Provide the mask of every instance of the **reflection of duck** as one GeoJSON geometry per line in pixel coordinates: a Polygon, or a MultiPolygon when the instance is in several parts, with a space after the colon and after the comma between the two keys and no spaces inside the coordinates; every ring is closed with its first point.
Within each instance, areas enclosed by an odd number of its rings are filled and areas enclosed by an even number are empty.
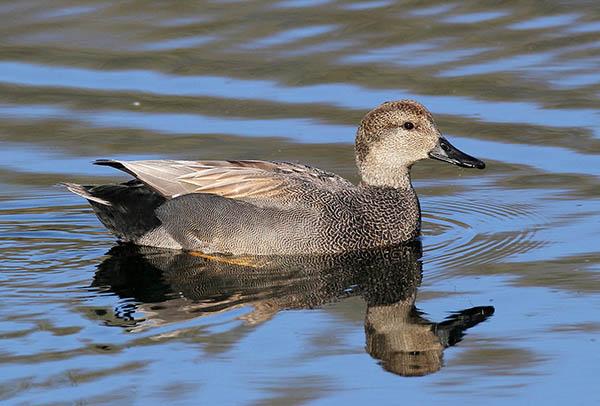
{"type": "Polygon", "coordinates": [[[282,162],[252,161],[177,161],[166,160],[136,161],[99,160],[96,164],[114,167],[132,175],[137,179],[120,185],[85,186],[66,184],[69,190],[87,199],[104,225],[122,240],[142,245],[207,252],[264,255],[280,254],[332,253],[394,245],[411,240],[419,234],[421,223],[419,203],[410,180],[410,169],[415,162],[430,157],[465,167],[484,168],[484,163],[454,148],[441,134],[427,109],[416,101],[404,100],[384,103],[367,114],[361,122],[356,138],[356,159],[362,182],[357,186],[337,175],[303,165],[282,162]]]}
{"type": "Polygon", "coordinates": [[[171,323],[250,305],[255,309],[242,317],[249,326],[261,323],[283,309],[312,308],[350,296],[362,296],[367,304],[365,324],[367,353],[380,361],[386,370],[403,375],[422,375],[436,371],[441,367],[443,349],[460,341],[465,330],[484,320],[493,313],[493,307],[480,307],[461,311],[438,325],[423,318],[415,306],[416,290],[421,281],[421,247],[418,241],[412,244],[383,249],[328,255],[311,256],[209,257],[205,255],[129,245],[116,246],[109,252],[109,256],[100,266],[93,283],[96,287],[107,288],[121,297],[141,302],[120,315],[129,319],[134,312],[143,312],[146,318],[142,321],[129,320],[129,327],[138,330],[161,324],[171,323]]]}

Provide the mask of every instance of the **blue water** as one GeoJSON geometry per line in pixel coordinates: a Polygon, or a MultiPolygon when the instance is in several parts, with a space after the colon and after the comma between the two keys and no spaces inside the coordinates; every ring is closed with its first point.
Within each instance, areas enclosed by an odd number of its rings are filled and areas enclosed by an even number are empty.
{"type": "Polygon", "coordinates": [[[596,383],[600,370],[600,255],[598,251],[600,192],[600,9],[589,2],[462,3],[365,1],[204,2],[176,4],[45,3],[34,1],[0,4],[0,86],[3,96],[0,108],[0,399],[7,404],[113,403],[118,404],[338,404],[342,403],[505,404],[557,403],[598,404],[600,396],[596,383]],[[388,269],[379,262],[342,261],[331,268],[303,262],[274,266],[274,272],[250,272],[242,265],[196,261],[191,269],[146,253],[122,254],[85,201],[54,185],[62,181],[98,184],[127,179],[125,174],[90,164],[94,159],[272,159],[308,163],[357,181],[352,144],[359,121],[366,112],[385,100],[415,98],[431,109],[441,130],[458,148],[487,161],[487,170],[475,172],[436,162],[417,163],[412,173],[423,211],[422,260],[411,257],[388,269]],[[389,352],[379,356],[375,333],[387,338],[389,352]],[[403,339],[422,349],[411,355],[398,350],[403,339]],[[408,360],[427,371],[411,378],[408,360]],[[413,272],[422,273],[420,283],[403,281],[413,272]],[[373,301],[382,292],[395,299],[390,303],[373,301]],[[444,328],[459,319],[462,327],[449,333],[444,328]],[[417,354],[433,356],[426,362],[417,354]]]}

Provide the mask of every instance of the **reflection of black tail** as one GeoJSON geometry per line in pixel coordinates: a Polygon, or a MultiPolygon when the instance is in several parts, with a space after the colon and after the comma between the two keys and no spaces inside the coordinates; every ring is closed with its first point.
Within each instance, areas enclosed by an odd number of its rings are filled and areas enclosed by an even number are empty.
{"type": "Polygon", "coordinates": [[[461,341],[464,335],[466,330],[484,321],[492,315],[494,314],[494,307],[490,306],[481,306],[462,310],[451,315],[444,321],[434,326],[434,330],[436,334],[440,339],[441,343],[446,347],[452,346],[461,341]]]}
{"type": "Polygon", "coordinates": [[[148,303],[161,302],[170,298],[172,290],[164,280],[162,271],[151,266],[139,255],[140,247],[130,244],[120,244],[111,248],[106,259],[99,266],[91,286],[98,288],[106,288],[123,298],[129,298],[148,303]]]}
{"type": "Polygon", "coordinates": [[[156,216],[155,211],[161,204],[165,202],[165,198],[154,192],[136,179],[126,183],[114,185],[86,186],[74,184],[64,184],[70,191],[87,199],[90,203],[101,222],[114,234],[123,241],[135,241],[145,234],[162,224],[156,216]]]}

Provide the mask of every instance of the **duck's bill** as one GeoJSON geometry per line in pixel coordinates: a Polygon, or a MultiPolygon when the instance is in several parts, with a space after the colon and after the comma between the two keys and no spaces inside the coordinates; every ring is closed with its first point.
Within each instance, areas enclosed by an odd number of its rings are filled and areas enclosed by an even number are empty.
{"type": "Polygon", "coordinates": [[[464,153],[453,146],[444,138],[440,136],[438,144],[429,154],[431,158],[451,163],[461,167],[483,169],[485,168],[485,163],[482,161],[469,155],[464,153]]]}

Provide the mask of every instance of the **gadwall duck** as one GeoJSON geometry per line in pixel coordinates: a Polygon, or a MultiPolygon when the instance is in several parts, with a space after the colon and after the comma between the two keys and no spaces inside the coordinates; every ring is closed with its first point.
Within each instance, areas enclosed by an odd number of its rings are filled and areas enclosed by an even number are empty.
{"type": "Polygon", "coordinates": [[[429,157],[464,167],[484,169],[485,163],[454,148],[440,133],[429,111],[419,103],[408,99],[382,104],[365,115],[358,128],[355,144],[356,160],[362,181],[357,186],[337,175],[301,164],[253,160],[207,161],[152,160],[134,161],[98,160],[94,164],[114,167],[137,178],[124,184],[92,186],[65,184],[69,190],[87,199],[102,223],[122,241],[156,247],[238,255],[333,253],[395,245],[413,239],[419,235],[421,224],[419,200],[411,184],[410,169],[415,162],[429,157]]]}

